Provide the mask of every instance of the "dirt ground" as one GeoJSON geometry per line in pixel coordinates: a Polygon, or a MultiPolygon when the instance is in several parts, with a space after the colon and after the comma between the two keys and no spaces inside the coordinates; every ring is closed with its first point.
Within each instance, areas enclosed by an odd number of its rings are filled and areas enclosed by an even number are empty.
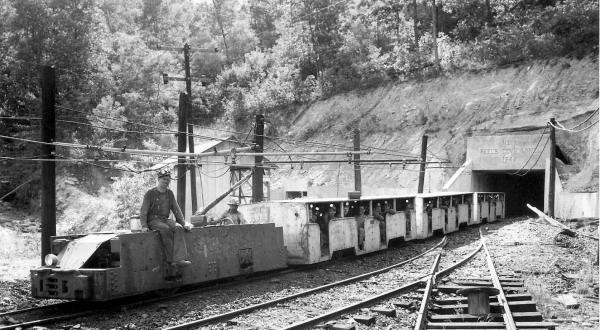
{"type": "MultiPolygon", "coordinates": [[[[599,329],[598,282],[598,241],[589,238],[579,237],[574,238],[561,233],[561,229],[549,226],[544,220],[529,218],[510,221],[503,221],[485,226],[490,230],[489,239],[490,252],[494,258],[497,269],[512,272],[523,277],[528,291],[532,295],[545,319],[559,324],[558,329],[599,329]],[[576,299],[579,306],[575,308],[568,308],[560,302],[568,295],[576,299]]],[[[575,230],[579,233],[598,237],[598,220],[590,220],[587,224],[575,230]]],[[[574,222],[572,228],[578,227],[574,222]]]]}

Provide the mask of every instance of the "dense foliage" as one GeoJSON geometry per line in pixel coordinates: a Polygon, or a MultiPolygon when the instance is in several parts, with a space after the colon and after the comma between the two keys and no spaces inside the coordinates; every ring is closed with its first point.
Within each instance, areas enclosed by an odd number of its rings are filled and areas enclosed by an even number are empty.
{"type": "MultiPolygon", "coordinates": [[[[592,0],[319,0],[305,1],[282,0],[0,0],[0,117],[40,117],[39,65],[54,65],[57,71],[58,89],[58,140],[133,148],[173,148],[174,136],[156,134],[156,127],[175,128],[179,92],[186,90],[182,81],[163,84],[161,73],[183,76],[183,56],[181,52],[158,50],[157,45],[182,47],[185,42],[196,48],[219,49],[218,53],[194,51],[191,57],[193,122],[200,125],[220,120],[237,129],[248,127],[251,114],[262,112],[273,118],[285,118],[292,106],[351,89],[371,87],[402,79],[420,79],[463,70],[475,70],[524,61],[562,56],[582,56],[598,53],[598,0],[592,0]],[[211,83],[205,86],[199,82],[201,76],[208,77],[211,83]]],[[[29,201],[35,191],[36,164],[5,160],[0,173],[0,195],[33,177],[33,185],[16,193],[17,200],[29,201]]],[[[0,119],[0,130],[4,134],[38,139],[39,121],[23,119],[0,119]]],[[[2,156],[34,156],[40,152],[27,143],[4,140],[0,147],[2,156]]],[[[59,150],[63,157],[117,157],[59,150]]],[[[89,167],[71,164],[61,166],[62,171],[77,172],[89,167]]],[[[95,168],[98,178],[107,176],[104,170],[95,168]]]]}

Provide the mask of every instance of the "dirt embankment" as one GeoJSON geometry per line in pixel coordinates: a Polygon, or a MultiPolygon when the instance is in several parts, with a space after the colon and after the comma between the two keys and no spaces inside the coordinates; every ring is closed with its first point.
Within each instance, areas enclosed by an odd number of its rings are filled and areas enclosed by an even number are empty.
{"type": "MultiPolygon", "coordinates": [[[[290,126],[279,130],[286,141],[279,141],[286,150],[330,150],[332,148],[309,143],[319,143],[352,146],[352,129],[358,125],[361,131],[361,141],[363,145],[394,150],[394,153],[365,156],[371,158],[399,159],[406,155],[416,156],[420,153],[421,135],[429,135],[428,160],[449,159],[453,166],[460,166],[466,158],[466,138],[474,132],[526,132],[538,135],[542,130],[530,130],[530,126],[544,126],[552,116],[567,127],[572,127],[584,120],[598,108],[598,62],[594,57],[580,60],[560,59],[524,64],[481,72],[474,72],[442,77],[426,81],[397,83],[367,91],[359,91],[336,96],[301,107],[290,126]]],[[[559,167],[563,182],[569,191],[598,191],[598,126],[578,133],[557,132],[557,143],[573,164],[559,167]]],[[[295,165],[293,170],[287,165],[274,172],[271,185],[274,191],[290,182],[308,181],[309,190],[320,191],[329,196],[342,196],[353,187],[352,165],[344,164],[323,165],[295,165]]],[[[387,165],[368,165],[363,171],[363,190],[366,195],[401,191],[406,192],[416,191],[418,172],[417,166],[387,165]]],[[[425,190],[437,191],[449,178],[456,169],[433,169],[428,171],[425,182],[425,190]]],[[[597,114],[579,129],[595,122],[598,117],[597,114]]],[[[282,150],[271,143],[272,150],[282,150]]]]}

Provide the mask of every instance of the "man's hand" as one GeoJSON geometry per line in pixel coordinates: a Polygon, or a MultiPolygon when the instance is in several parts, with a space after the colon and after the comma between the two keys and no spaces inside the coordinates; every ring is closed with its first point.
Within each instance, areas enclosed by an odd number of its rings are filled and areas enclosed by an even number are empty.
{"type": "Polygon", "coordinates": [[[187,223],[182,227],[187,231],[191,231],[191,230],[193,227],[191,224],[187,223]]]}

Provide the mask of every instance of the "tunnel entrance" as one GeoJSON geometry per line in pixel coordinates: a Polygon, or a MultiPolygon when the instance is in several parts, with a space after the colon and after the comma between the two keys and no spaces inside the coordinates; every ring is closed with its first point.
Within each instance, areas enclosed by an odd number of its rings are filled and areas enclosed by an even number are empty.
{"type": "Polygon", "coordinates": [[[505,216],[509,217],[524,215],[530,213],[530,211],[525,204],[529,203],[542,211],[544,208],[544,170],[532,170],[521,176],[513,174],[509,174],[505,171],[473,171],[473,177],[476,187],[475,191],[492,191],[505,192],[506,204],[505,216]]]}

